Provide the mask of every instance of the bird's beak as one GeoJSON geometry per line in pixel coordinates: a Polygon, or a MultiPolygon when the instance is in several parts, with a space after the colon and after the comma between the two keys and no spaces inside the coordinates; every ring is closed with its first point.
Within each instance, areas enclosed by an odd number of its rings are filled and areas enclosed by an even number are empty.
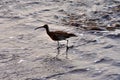
{"type": "Polygon", "coordinates": [[[33,30],[36,30],[40,28],[43,28],[43,26],[39,27],[38,27],[33,30]]]}

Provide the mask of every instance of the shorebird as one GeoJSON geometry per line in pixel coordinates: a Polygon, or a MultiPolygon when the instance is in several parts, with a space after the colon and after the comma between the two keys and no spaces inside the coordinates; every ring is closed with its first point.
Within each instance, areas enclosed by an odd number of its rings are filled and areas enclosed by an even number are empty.
{"type": "Polygon", "coordinates": [[[49,26],[46,24],[44,25],[40,27],[35,28],[35,30],[36,30],[40,28],[45,28],[46,30],[46,32],[52,40],[57,41],[58,45],[57,50],[58,48],[58,55],[57,53],[56,58],[59,54],[60,50],[59,51],[60,46],[59,41],[64,40],[66,40],[67,41],[66,52],[66,59],[67,57],[68,54],[67,54],[69,47],[68,46],[68,40],[65,39],[72,37],[78,37],[76,35],[72,33],[68,33],[63,31],[51,31],[49,30],[49,26]]]}

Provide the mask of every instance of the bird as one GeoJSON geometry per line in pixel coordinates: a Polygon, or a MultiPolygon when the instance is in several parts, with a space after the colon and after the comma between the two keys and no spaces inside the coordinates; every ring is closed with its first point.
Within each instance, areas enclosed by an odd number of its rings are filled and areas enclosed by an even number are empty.
{"type": "Polygon", "coordinates": [[[35,28],[34,30],[36,30],[41,28],[45,28],[46,30],[46,32],[50,38],[54,41],[57,41],[58,45],[57,50],[58,48],[58,55],[57,53],[56,57],[59,55],[60,51],[59,49],[60,47],[59,41],[64,40],[66,40],[67,41],[66,52],[66,59],[67,57],[68,54],[67,54],[69,47],[68,46],[68,40],[67,39],[71,37],[76,37],[78,36],[72,33],[68,33],[63,31],[51,31],[50,32],[49,27],[46,23],[45,25],[35,28]]]}

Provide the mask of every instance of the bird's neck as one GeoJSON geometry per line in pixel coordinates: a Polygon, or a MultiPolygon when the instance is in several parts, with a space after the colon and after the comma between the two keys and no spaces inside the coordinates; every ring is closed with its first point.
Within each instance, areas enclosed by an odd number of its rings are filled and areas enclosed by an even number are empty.
{"type": "Polygon", "coordinates": [[[47,34],[49,34],[49,31],[50,33],[48,26],[46,29],[45,27],[47,34]]]}

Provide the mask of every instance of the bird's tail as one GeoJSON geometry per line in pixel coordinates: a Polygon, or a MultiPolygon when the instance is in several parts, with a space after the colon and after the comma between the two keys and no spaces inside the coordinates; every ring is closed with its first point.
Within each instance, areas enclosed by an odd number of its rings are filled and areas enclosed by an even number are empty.
{"type": "Polygon", "coordinates": [[[72,37],[77,37],[77,35],[70,33],[69,35],[72,37]]]}

